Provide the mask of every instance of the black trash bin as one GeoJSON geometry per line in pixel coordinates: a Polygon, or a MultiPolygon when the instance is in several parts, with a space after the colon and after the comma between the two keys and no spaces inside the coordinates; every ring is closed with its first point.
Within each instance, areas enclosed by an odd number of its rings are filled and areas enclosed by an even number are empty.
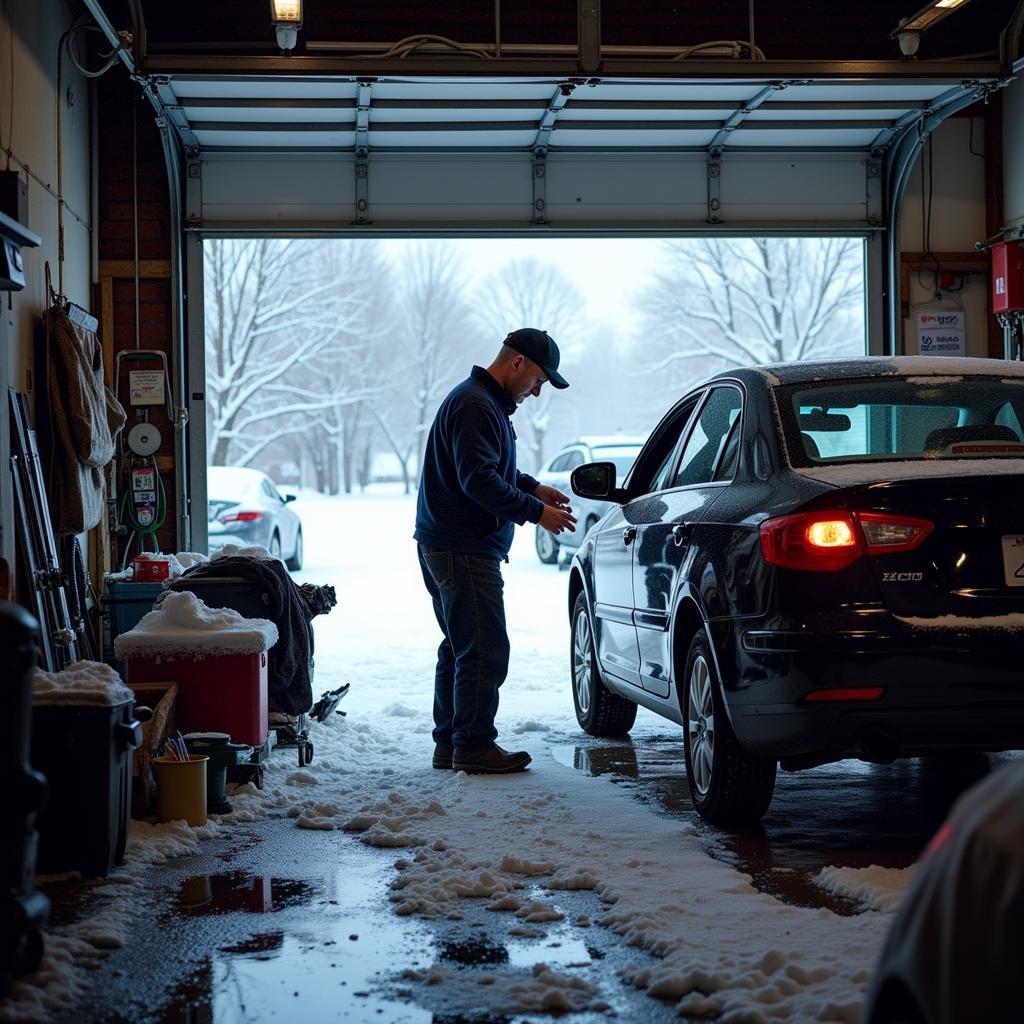
{"type": "Polygon", "coordinates": [[[112,704],[42,704],[32,707],[31,759],[33,766],[47,777],[49,788],[48,800],[36,823],[40,837],[37,867],[43,874],[76,870],[86,877],[104,876],[124,858],[131,807],[132,752],[141,742],[141,727],[134,718],[132,699],[112,704]]]}

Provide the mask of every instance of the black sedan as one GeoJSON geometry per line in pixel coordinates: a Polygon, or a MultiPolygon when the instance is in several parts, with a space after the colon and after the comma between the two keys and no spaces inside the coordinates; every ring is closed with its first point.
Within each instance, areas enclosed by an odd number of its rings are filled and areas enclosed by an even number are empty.
{"type": "Polygon", "coordinates": [[[661,420],[620,488],[612,463],[591,463],[574,470],[571,489],[582,496],[615,502],[572,560],[569,594],[573,695],[579,723],[592,736],[624,735],[642,705],[682,726],[691,799],[705,820],[722,824],[758,821],[770,804],[778,765],[793,771],[852,756],[883,764],[900,757],[968,749],[991,751],[1024,748],[1024,428],[1024,365],[996,360],[901,357],[793,363],[723,372],[688,393],[661,420]]]}

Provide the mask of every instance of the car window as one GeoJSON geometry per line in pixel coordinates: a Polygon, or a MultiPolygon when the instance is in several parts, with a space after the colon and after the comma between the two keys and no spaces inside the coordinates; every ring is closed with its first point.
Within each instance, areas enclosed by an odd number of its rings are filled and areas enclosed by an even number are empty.
{"type": "Polygon", "coordinates": [[[267,480],[263,480],[261,484],[261,489],[266,496],[273,500],[280,501],[281,499],[276,489],[271,482],[267,480]]]}
{"type": "Polygon", "coordinates": [[[647,444],[641,451],[629,480],[629,491],[633,496],[665,489],[673,465],[678,444],[703,393],[701,392],[673,410],[655,430],[647,444]]]}
{"type": "Polygon", "coordinates": [[[736,416],[727,436],[722,455],[713,477],[715,481],[730,481],[735,473],[739,450],[741,417],[736,416]]]}
{"type": "Polygon", "coordinates": [[[790,401],[779,405],[788,412],[793,436],[800,441],[791,458],[799,464],[839,461],[868,461],[887,459],[991,457],[1002,454],[1020,458],[1024,451],[1024,435],[1017,410],[1024,408],[1024,381],[951,377],[919,376],[867,381],[858,380],[793,389],[790,401]]]}
{"type": "Polygon", "coordinates": [[[738,389],[728,386],[714,388],[700,411],[673,476],[671,486],[676,487],[688,486],[710,482],[714,479],[714,472],[733,425],[737,420],[741,407],[741,395],[738,389]]]}
{"type": "Polygon", "coordinates": [[[562,453],[552,461],[548,468],[548,472],[560,472],[565,470],[567,466],[570,453],[562,453]]]}
{"type": "Polygon", "coordinates": [[[567,457],[567,462],[566,469],[571,470],[584,463],[586,460],[583,452],[577,449],[569,453],[567,457]]]}

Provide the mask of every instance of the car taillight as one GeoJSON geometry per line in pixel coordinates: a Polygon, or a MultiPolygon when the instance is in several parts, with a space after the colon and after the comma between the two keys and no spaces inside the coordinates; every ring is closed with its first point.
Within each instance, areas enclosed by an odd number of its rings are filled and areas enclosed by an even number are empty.
{"type": "Polygon", "coordinates": [[[227,523],[239,521],[244,522],[256,521],[262,518],[263,513],[258,511],[243,511],[241,512],[224,514],[218,517],[220,522],[227,523]]]}
{"type": "Polygon", "coordinates": [[[768,563],[785,568],[818,571],[834,571],[847,567],[863,555],[876,555],[908,551],[920,544],[933,530],[934,525],[927,520],[881,513],[835,510],[800,513],[767,520],[760,526],[760,540],[762,555],[768,563]]]}

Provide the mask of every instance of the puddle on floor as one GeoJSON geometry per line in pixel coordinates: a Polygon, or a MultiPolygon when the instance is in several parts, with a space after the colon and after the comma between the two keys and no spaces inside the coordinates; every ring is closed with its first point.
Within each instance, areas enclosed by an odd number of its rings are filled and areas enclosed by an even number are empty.
{"type": "Polygon", "coordinates": [[[193,876],[181,882],[174,910],[191,915],[245,913],[268,913],[311,902],[317,891],[315,886],[299,880],[256,875],[237,871],[218,874],[193,876]]]}

